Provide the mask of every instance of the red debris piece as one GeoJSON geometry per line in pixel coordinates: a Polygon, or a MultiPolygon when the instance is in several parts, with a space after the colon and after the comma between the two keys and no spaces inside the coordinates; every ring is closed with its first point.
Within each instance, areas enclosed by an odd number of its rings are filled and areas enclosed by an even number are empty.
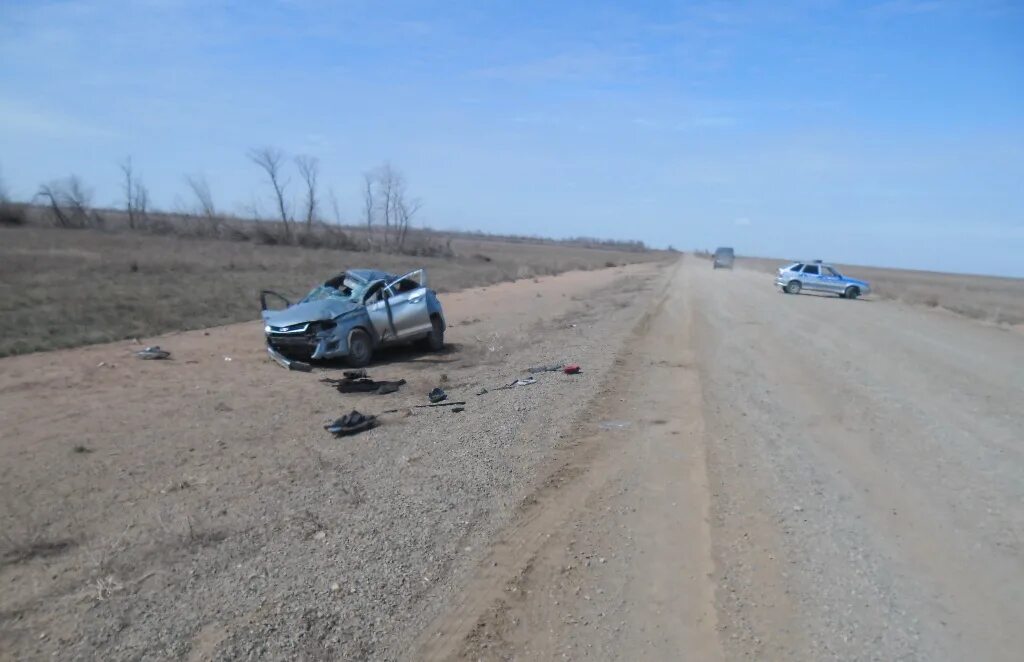
{"type": "Polygon", "coordinates": [[[579,374],[581,371],[581,367],[576,364],[569,364],[563,367],[563,372],[566,374],[579,374]]]}

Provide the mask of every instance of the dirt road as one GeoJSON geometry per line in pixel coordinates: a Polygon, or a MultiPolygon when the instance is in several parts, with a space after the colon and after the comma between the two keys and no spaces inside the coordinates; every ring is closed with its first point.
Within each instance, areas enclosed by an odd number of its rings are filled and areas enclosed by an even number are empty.
{"type": "Polygon", "coordinates": [[[1024,598],[1024,371],[1024,334],[899,302],[778,295],[763,273],[713,270],[690,257],[673,266],[643,265],[523,281],[445,295],[452,348],[442,355],[389,352],[372,368],[375,378],[409,380],[397,394],[341,396],[316,380],[337,368],[289,374],[264,357],[256,323],[163,336],[155,341],[175,352],[173,362],[137,362],[127,342],[0,360],[0,491],[4,531],[0,580],[0,659],[795,659],[1011,660],[1024,648],[1018,608],[1024,598]],[[360,437],[334,441],[321,424],[354,407],[366,412],[403,409],[360,437]],[[529,366],[568,360],[584,364],[582,376],[541,373],[535,385],[495,391],[529,366]],[[464,413],[406,409],[437,384],[469,403],[464,413]]]}
{"type": "Polygon", "coordinates": [[[538,489],[516,523],[503,534],[455,605],[423,634],[417,654],[432,659],[468,658],[717,659],[1019,659],[1024,640],[1018,617],[1024,586],[1021,534],[1024,529],[1024,336],[961,318],[889,302],[778,295],[761,273],[713,271],[703,262],[684,263],[663,286],[617,363],[615,378],[593,405],[592,423],[538,489]]]}

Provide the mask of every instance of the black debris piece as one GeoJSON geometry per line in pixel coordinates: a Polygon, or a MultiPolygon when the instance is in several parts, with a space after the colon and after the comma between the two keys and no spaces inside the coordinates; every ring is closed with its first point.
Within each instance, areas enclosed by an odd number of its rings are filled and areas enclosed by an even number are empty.
{"type": "Polygon", "coordinates": [[[349,371],[355,374],[362,372],[364,376],[355,378],[349,378],[346,372],[346,378],[341,380],[337,379],[327,378],[320,380],[332,386],[341,393],[368,393],[385,394],[397,392],[402,385],[407,384],[404,379],[396,381],[378,381],[365,377],[365,371],[349,371]]]}
{"type": "Polygon", "coordinates": [[[465,401],[451,401],[447,402],[414,405],[400,409],[391,409],[380,412],[382,414],[391,414],[418,408],[453,407],[463,406],[467,404],[465,401]]]}
{"type": "Polygon", "coordinates": [[[484,394],[488,393],[488,389],[485,387],[479,390],[476,394],[478,396],[484,395],[484,394]]]}
{"type": "Polygon", "coordinates": [[[356,370],[349,370],[343,371],[343,375],[346,379],[353,380],[369,377],[365,369],[358,369],[356,370]]]}
{"type": "Polygon", "coordinates": [[[448,397],[444,390],[439,387],[432,389],[432,391],[427,395],[431,403],[438,403],[443,401],[447,399],[448,397]]]}
{"type": "Polygon", "coordinates": [[[456,406],[451,409],[452,412],[457,413],[465,411],[465,407],[461,406],[456,406]]]}
{"type": "Polygon", "coordinates": [[[376,416],[370,415],[364,415],[355,410],[337,419],[333,422],[324,426],[326,430],[338,437],[351,435],[368,430],[376,426],[377,422],[376,416]]]}

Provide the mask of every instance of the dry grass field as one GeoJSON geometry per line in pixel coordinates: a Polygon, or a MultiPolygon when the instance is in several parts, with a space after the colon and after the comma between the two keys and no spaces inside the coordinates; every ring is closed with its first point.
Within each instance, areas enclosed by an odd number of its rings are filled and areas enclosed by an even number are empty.
{"type": "MultiPolygon", "coordinates": [[[[853,265],[837,265],[842,273],[870,282],[875,296],[948,311],[986,322],[1017,327],[1024,325],[1024,279],[1019,279],[857,266],[853,265]]],[[[791,261],[780,259],[739,257],[736,264],[740,267],[774,275],[778,267],[791,261]]]]}
{"type": "Polygon", "coordinates": [[[0,230],[0,356],[25,353],[225,324],[258,318],[258,291],[267,287],[294,297],[306,293],[312,285],[348,267],[371,266],[399,273],[425,266],[432,286],[441,292],[543,275],[664,259],[666,254],[654,251],[638,252],[549,244],[516,243],[456,237],[450,242],[454,257],[425,257],[319,249],[127,232],[108,232],[27,226],[0,230]]]}

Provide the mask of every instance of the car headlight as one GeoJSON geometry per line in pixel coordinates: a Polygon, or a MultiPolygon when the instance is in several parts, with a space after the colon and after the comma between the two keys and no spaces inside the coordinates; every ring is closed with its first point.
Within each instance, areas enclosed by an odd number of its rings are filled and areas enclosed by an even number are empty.
{"type": "Polygon", "coordinates": [[[271,327],[270,325],[266,325],[265,324],[264,329],[265,334],[267,334],[271,333],[271,327]]]}

